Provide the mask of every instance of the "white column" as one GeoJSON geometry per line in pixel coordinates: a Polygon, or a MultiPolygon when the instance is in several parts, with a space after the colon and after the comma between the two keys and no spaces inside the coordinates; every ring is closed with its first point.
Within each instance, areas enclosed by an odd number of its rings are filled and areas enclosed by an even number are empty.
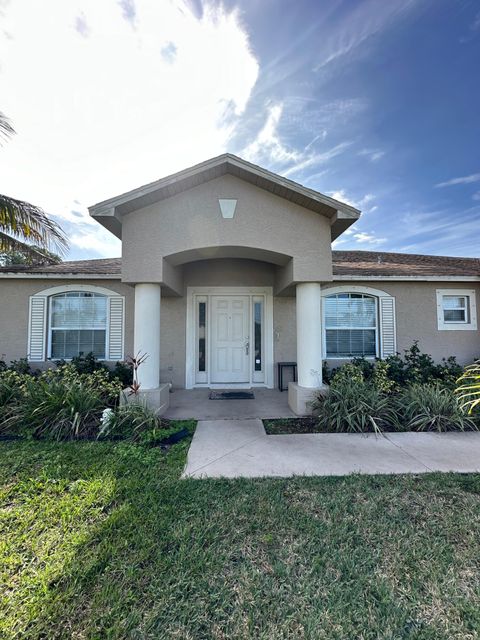
{"type": "Polygon", "coordinates": [[[321,284],[312,282],[296,284],[296,312],[297,334],[297,354],[298,386],[306,388],[319,388],[322,384],[322,333],[321,310],[321,284]]]}
{"type": "Polygon", "coordinates": [[[136,284],[135,289],[134,341],[134,356],[147,354],[148,358],[141,364],[138,370],[138,377],[141,391],[158,388],[160,379],[160,313],[161,291],[160,284],[136,284]]]}

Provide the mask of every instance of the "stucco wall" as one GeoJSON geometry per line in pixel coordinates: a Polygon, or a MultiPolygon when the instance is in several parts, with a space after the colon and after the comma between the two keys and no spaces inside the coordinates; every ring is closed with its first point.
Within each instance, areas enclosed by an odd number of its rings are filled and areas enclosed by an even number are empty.
{"type": "MultiPolygon", "coordinates": [[[[415,340],[419,340],[419,346],[422,351],[431,355],[437,361],[455,354],[461,364],[469,363],[475,358],[480,356],[480,331],[463,331],[438,331],[437,326],[437,312],[436,289],[472,289],[476,291],[477,309],[480,304],[480,284],[471,282],[463,283],[441,282],[382,282],[378,281],[356,282],[335,282],[330,286],[347,285],[364,286],[379,289],[395,297],[396,308],[397,351],[401,353],[412,345],[415,340]]],[[[335,366],[339,363],[331,360],[330,364],[335,366]]],[[[328,284],[322,290],[328,291],[328,284]]]]}
{"type": "Polygon", "coordinates": [[[293,276],[295,280],[331,280],[331,233],[330,222],[326,217],[301,207],[231,175],[226,175],[124,216],[122,226],[122,277],[124,282],[163,282],[163,257],[186,251],[211,247],[242,247],[272,252],[293,258],[293,276]],[[238,199],[234,219],[222,219],[218,198],[238,199]]]}
{"type": "Polygon", "coordinates": [[[24,279],[8,279],[0,278],[0,359],[4,359],[8,362],[27,356],[29,297],[47,288],[69,284],[90,284],[109,289],[125,297],[125,354],[133,353],[133,325],[134,303],[134,290],[132,286],[123,284],[117,280],[113,281],[104,279],[98,280],[38,279],[28,280],[24,279]]]}
{"type": "MultiPolygon", "coordinates": [[[[394,296],[396,300],[397,350],[401,352],[411,346],[414,340],[418,340],[422,351],[430,353],[437,361],[454,354],[460,363],[467,363],[480,356],[480,331],[437,331],[436,289],[465,288],[476,290],[477,306],[480,310],[480,284],[466,283],[379,282],[344,282],[335,284],[363,286],[380,289],[394,296]]],[[[49,287],[66,284],[87,283],[111,289],[126,297],[125,354],[133,354],[134,288],[116,281],[103,280],[0,279],[0,357],[8,361],[26,356],[27,348],[29,296],[49,287]]],[[[185,370],[186,298],[163,297],[161,311],[161,380],[182,387],[185,383],[185,370]]],[[[185,267],[185,286],[270,286],[273,274],[271,265],[240,260],[237,264],[226,265],[224,261],[199,262],[185,267]]],[[[295,297],[274,297],[274,362],[296,360],[296,344],[295,297]]],[[[335,365],[339,362],[330,361],[329,365],[335,365]]]]}

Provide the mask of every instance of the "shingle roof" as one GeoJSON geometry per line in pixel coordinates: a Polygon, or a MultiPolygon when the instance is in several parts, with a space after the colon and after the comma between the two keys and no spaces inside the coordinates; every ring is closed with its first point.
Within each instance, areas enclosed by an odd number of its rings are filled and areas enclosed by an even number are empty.
{"type": "Polygon", "coordinates": [[[34,266],[16,265],[5,267],[0,267],[0,272],[17,273],[56,274],[74,274],[97,275],[120,275],[121,271],[121,258],[111,258],[107,259],[98,259],[88,260],[68,261],[57,264],[45,266],[34,266]]]}
{"type": "MultiPolygon", "coordinates": [[[[361,251],[333,251],[333,276],[356,276],[400,277],[471,276],[480,277],[480,259],[410,254],[361,251]]],[[[121,258],[85,260],[64,262],[56,265],[31,267],[22,265],[18,266],[0,267],[0,272],[7,273],[57,274],[61,275],[76,274],[82,274],[86,276],[105,275],[119,276],[121,272],[121,258]]]]}
{"type": "Polygon", "coordinates": [[[333,251],[333,274],[340,276],[396,276],[400,277],[405,276],[428,277],[443,276],[480,276],[480,258],[467,258],[395,253],[360,251],[333,251]]]}

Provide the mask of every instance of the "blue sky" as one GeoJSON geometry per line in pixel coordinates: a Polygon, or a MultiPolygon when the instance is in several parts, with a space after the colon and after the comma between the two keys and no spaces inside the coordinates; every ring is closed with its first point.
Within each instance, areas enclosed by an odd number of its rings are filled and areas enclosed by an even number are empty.
{"type": "Polygon", "coordinates": [[[0,108],[11,117],[19,135],[0,151],[1,191],[39,203],[65,227],[71,239],[70,259],[119,255],[120,244],[88,217],[86,206],[228,150],[310,187],[356,205],[364,212],[360,221],[334,244],[338,248],[478,256],[478,231],[480,227],[480,4],[472,0],[307,1],[245,0],[238,2],[154,2],[150,0],[54,1],[48,17],[34,0],[12,0],[0,4],[0,83],[5,89],[0,108]]]}

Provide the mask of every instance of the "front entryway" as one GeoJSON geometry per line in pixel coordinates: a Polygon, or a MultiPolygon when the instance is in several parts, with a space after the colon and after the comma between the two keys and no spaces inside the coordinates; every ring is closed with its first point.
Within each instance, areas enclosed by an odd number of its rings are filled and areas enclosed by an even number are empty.
{"type": "Polygon", "coordinates": [[[273,293],[271,287],[197,287],[187,289],[186,388],[200,387],[227,388],[261,386],[272,388],[274,383],[273,368],[273,293]]]}
{"type": "Polygon", "coordinates": [[[249,305],[250,301],[249,296],[211,296],[211,383],[249,383],[249,366],[250,362],[249,353],[250,346],[249,305]]]}

